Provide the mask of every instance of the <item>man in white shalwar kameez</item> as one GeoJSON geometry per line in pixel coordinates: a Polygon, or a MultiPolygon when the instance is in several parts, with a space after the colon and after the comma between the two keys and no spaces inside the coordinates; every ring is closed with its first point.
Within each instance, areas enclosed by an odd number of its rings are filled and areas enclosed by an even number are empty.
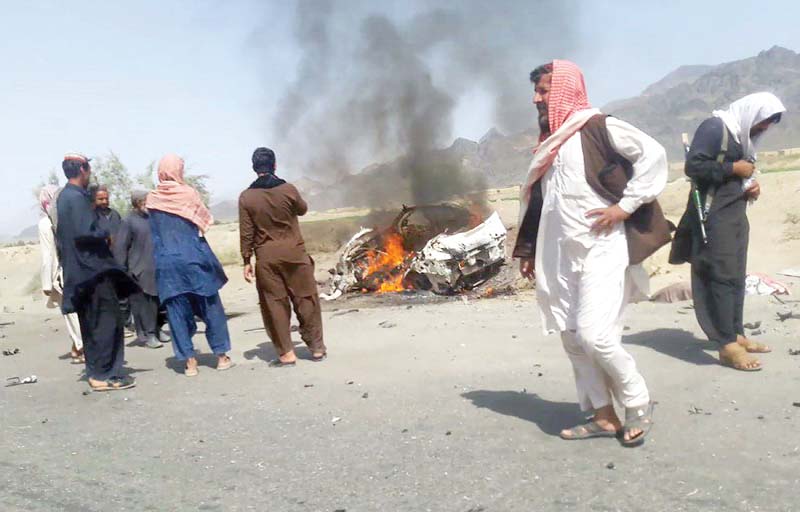
{"type": "Polygon", "coordinates": [[[587,180],[581,131],[589,120],[601,113],[588,105],[582,73],[572,62],[557,60],[538,68],[531,73],[542,134],[525,183],[522,188],[520,234],[513,256],[521,258],[520,268],[523,275],[530,278],[535,273],[537,296],[546,333],[559,333],[574,370],[580,408],[593,414],[588,423],[561,432],[562,438],[619,437],[623,445],[634,446],[642,444],[652,422],[652,405],[647,386],[632,357],[621,344],[623,313],[628,300],[638,290],[646,294],[647,276],[638,264],[631,267],[625,222],[640,206],[652,202],[665,186],[668,172],[665,149],[653,139],[629,124],[612,117],[605,118],[607,138],[614,151],[630,162],[632,173],[618,202],[614,204],[597,192],[587,180]],[[626,419],[624,427],[614,411],[614,397],[626,409],[626,419]],[[538,223],[531,224],[531,193],[537,193],[538,223]]]}
{"type": "MultiPolygon", "coordinates": [[[[55,199],[59,189],[54,185],[46,185],[40,190],[39,199],[42,215],[38,225],[38,229],[42,261],[41,266],[41,284],[43,293],[48,297],[47,308],[60,308],[63,288],[62,284],[63,280],[61,267],[58,258],[54,234],[53,222],[51,218],[51,207],[55,205],[55,199]]],[[[64,314],[67,332],[72,342],[70,353],[72,364],[84,364],[83,347],[79,321],[76,313],[64,314]]]]}

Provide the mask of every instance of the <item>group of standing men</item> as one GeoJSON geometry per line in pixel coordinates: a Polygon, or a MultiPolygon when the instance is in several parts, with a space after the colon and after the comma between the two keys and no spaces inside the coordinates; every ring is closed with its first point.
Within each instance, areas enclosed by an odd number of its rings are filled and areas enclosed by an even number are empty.
{"type": "MultiPolygon", "coordinates": [[[[39,226],[42,243],[42,286],[51,306],[60,305],[72,341],[71,356],[74,363],[85,363],[87,381],[93,391],[123,390],[135,386],[135,380],[124,372],[124,302],[130,304],[139,341],[152,348],[159,348],[159,308],[165,309],[176,359],[184,361],[185,376],[198,376],[198,364],[192,338],[197,330],[196,317],[204,321],[207,341],[217,358],[216,370],[226,370],[235,366],[228,354],[231,348],[227,320],[219,292],[228,278],[204,236],[214,221],[198,192],[184,181],[184,161],[176,155],[163,156],[158,167],[158,185],[152,192],[136,191],[131,196],[133,210],[124,221],[108,205],[108,191],[101,187],[90,193],[91,168],[90,159],[76,152],[64,156],[62,168],[69,183],[61,190],[49,185],[39,193],[43,216],[39,226]]],[[[249,282],[255,276],[266,329],[274,341],[279,356],[271,365],[286,366],[297,364],[290,336],[291,305],[295,306],[303,339],[310,345],[312,361],[322,361],[328,356],[322,337],[322,321],[312,261],[305,250],[296,217],[305,213],[306,206],[296,189],[275,176],[275,157],[271,150],[259,148],[252,159],[259,178],[242,195],[241,208],[247,221],[243,223],[242,254],[248,263],[254,253],[257,260],[255,273],[248,264],[244,273],[249,282]]]]}
{"type": "MultiPolygon", "coordinates": [[[[772,93],[756,93],[736,101],[701,124],[687,153],[686,172],[694,187],[673,241],[674,227],[665,218],[656,199],[668,180],[665,148],[637,128],[590,107],[581,69],[569,61],[555,60],[536,68],[530,75],[541,135],[521,195],[519,235],[513,252],[525,277],[534,278],[545,331],[559,333],[574,371],[580,407],[592,416],[587,423],[560,432],[564,440],[615,437],[625,446],[641,446],[652,424],[654,402],[632,356],[622,346],[623,315],[628,301],[646,293],[647,277],[639,263],[672,240],[672,263],[692,263],[692,285],[698,321],[709,338],[719,344],[720,362],[737,370],[754,371],[761,366],[749,353],[770,351],[765,345],[746,339],[742,324],[748,231],[746,205],[760,195],[760,185],[753,179],[756,143],[770,126],[780,121],[785,108],[772,93]],[[614,399],[625,408],[624,422],[615,414],[614,399]]],[[[86,191],[91,170],[87,157],[68,153],[62,165],[69,182],[57,199],[56,243],[63,270],[63,310],[72,336],[77,314],[86,354],[86,372],[93,390],[126,389],[134,382],[120,373],[123,355],[120,299],[129,296],[134,310],[166,308],[176,357],[186,362],[186,376],[198,375],[192,338],[196,331],[195,316],[202,318],[220,370],[230,368],[230,336],[218,291],[228,279],[204,237],[213,220],[197,192],[183,181],[183,160],[171,154],[159,161],[157,189],[134,196],[134,211],[113,244],[106,224],[112,221],[104,210],[93,211],[86,191]],[[128,251],[133,245],[140,248],[135,258],[128,251]]],[[[251,160],[258,177],[239,198],[240,238],[245,280],[256,283],[264,325],[279,354],[271,366],[294,366],[297,360],[290,334],[290,320],[293,307],[313,362],[327,358],[313,261],[306,251],[297,220],[308,208],[295,187],[276,176],[275,154],[269,148],[257,148],[251,160]]],[[[47,211],[53,195],[43,194],[42,208],[47,211]]]]}

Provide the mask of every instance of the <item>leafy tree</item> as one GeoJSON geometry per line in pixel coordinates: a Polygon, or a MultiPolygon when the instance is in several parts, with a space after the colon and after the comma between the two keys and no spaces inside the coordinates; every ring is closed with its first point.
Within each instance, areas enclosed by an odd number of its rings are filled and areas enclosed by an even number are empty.
{"type": "Polygon", "coordinates": [[[108,188],[110,199],[110,206],[122,214],[126,213],[130,208],[130,194],[133,186],[133,182],[127,169],[116,154],[112,151],[108,156],[95,159],[92,164],[92,179],[95,184],[100,184],[104,185],[108,188]]]}
{"type": "Polygon", "coordinates": [[[47,180],[47,184],[58,186],[60,186],[60,173],[55,170],[57,169],[53,168],[52,168],[49,173],[47,180]]]}
{"type": "Polygon", "coordinates": [[[135,183],[146,190],[150,190],[154,189],[156,185],[154,177],[156,173],[155,165],[155,161],[151,161],[143,172],[136,176],[135,177],[135,183]]]}
{"type": "Polygon", "coordinates": [[[186,174],[185,179],[186,183],[196,189],[200,195],[205,205],[208,206],[210,201],[211,195],[207,185],[208,175],[203,174],[195,175],[190,175],[186,174]]]}
{"type": "Polygon", "coordinates": [[[51,185],[60,186],[60,176],[58,172],[54,167],[49,172],[47,179],[40,179],[39,183],[35,187],[32,191],[35,200],[38,208],[38,199],[41,189],[47,185],[51,185]]]}

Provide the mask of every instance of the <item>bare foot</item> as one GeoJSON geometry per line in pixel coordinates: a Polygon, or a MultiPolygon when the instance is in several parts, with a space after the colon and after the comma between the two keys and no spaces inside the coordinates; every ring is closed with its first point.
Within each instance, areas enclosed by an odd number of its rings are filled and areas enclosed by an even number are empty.
{"type": "Polygon", "coordinates": [[[723,366],[727,366],[742,371],[757,371],[762,369],[761,364],[759,360],[753,357],[748,355],[747,350],[737,342],[732,342],[723,346],[719,351],[720,362],[723,366]]]}
{"type": "Polygon", "coordinates": [[[765,344],[754,341],[749,339],[742,335],[737,335],[737,342],[740,346],[744,347],[747,352],[752,353],[767,353],[772,351],[770,347],[765,344]]]}
{"type": "Polygon", "coordinates": [[[232,368],[234,364],[230,357],[226,354],[220,354],[218,357],[218,361],[216,369],[220,371],[226,370],[232,368]]]}
{"type": "Polygon", "coordinates": [[[291,351],[286,353],[279,356],[279,359],[281,363],[286,364],[296,363],[297,359],[296,354],[293,352],[295,351],[291,351]]]}
{"type": "Polygon", "coordinates": [[[186,360],[185,375],[188,377],[192,377],[198,375],[198,364],[196,358],[193,357],[186,360]]]}

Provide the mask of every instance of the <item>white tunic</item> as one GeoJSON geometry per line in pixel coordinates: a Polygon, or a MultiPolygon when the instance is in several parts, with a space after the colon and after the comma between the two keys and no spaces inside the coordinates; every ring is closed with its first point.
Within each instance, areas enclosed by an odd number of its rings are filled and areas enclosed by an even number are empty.
{"type": "MultiPolygon", "coordinates": [[[[562,145],[555,160],[542,179],[543,204],[537,242],[535,265],[538,300],[543,317],[544,332],[576,330],[579,297],[594,293],[619,295],[619,289],[598,284],[596,290],[578,290],[580,276],[587,269],[601,270],[628,265],[628,252],[624,224],[620,223],[608,235],[597,235],[589,231],[595,219],[585,216],[590,210],[611,206],[609,202],[597,194],[586,181],[580,131],[562,145]]],[[[612,117],[607,117],[607,128],[610,140],[617,152],[632,163],[633,171],[619,206],[629,214],[641,205],[653,201],[666,185],[668,169],[665,150],[658,142],[629,124],[612,117]]],[[[627,268],[628,291],[634,286],[646,294],[647,276],[638,264],[627,268]]]]}

